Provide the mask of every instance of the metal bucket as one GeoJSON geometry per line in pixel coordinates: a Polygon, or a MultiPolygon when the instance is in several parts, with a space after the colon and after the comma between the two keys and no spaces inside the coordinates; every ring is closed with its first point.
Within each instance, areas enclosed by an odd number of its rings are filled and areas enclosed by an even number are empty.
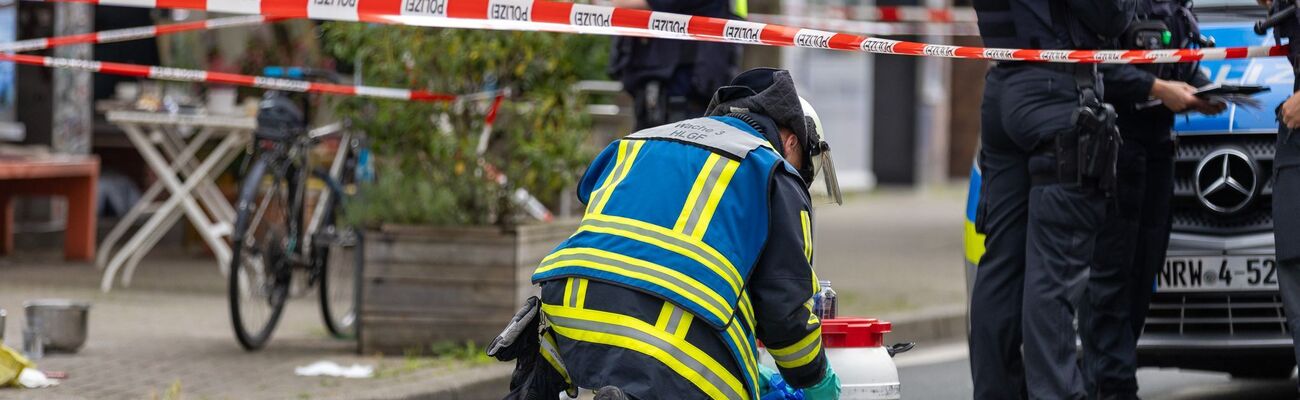
{"type": "Polygon", "coordinates": [[[75,353],[84,345],[87,338],[89,303],[58,299],[29,301],[24,303],[27,329],[41,336],[45,351],[75,353]]]}

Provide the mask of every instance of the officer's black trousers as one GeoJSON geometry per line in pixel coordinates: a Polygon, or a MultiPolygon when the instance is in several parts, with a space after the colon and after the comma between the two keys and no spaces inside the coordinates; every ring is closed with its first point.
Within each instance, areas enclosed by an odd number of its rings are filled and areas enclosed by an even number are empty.
{"type": "Polygon", "coordinates": [[[1121,398],[1135,398],[1138,388],[1135,376],[1137,366],[1136,343],[1142,331],[1152,292],[1155,276],[1163,264],[1168,246],[1171,223],[1170,203],[1173,195],[1174,147],[1170,134],[1171,121],[1152,120],[1139,115],[1120,117],[1120,127],[1125,139],[1119,158],[1117,198],[1108,210],[1097,241],[1085,294],[1079,305],[1079,329],[1084,351],[1084,370],[1090,393],[1121,398]]]}
{"type": "MultiPolygon", "coordinates": [[[[1300,132],[1287,132],[1286,128],[1281,128],[1278,138],[1278,148],[1275,161],[1273,203],[1273,208],[1275,243],[1278,266],[1279,287],[1283,300],[1288,327],[1293,337],[1293,343],[1300,343],[1300,132]]],[[[1296,358],[1300,360],[1300,345],[1295,350],[1296,358]]]]}
{"type": "Polygon", "coordinates": [[[1078,105],[1078,91],[1071,75],[1034,67],[996,67],[988,73],[983,104],[980,163],[983,192],[976,221],[980,230],[986,233],[986,253],[980,261],[972,293],[970,347],[973,379],[976,399],[1022,398],[1026,391],[1030,398],[1053,399],[1084,399],[1086,389],[1077,363],[1072,298],[1081,284],[1092,255],[1093,244],[1105,210],[1105,197],[1066,183],[1031,184],[1032,174],[1055,174],[1055,158],[1034,151],[1042,144],[1071,127],[1071,117],[1078,105]]]}

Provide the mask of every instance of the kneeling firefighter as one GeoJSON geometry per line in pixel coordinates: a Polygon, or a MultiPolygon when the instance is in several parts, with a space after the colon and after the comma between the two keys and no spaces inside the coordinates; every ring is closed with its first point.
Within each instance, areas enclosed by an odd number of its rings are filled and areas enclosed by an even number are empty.
{"type": "Polygon", "coordinates": [[[820,289],[812,268],[811,183],[822,174],[830,196],[839,203],[838,187],[817,116],[808,103],[798,96],[788,71],[764,68],[744,72],[716,93],[704,117],[643,130],[614,142],[595,159],[578,186],[579,199],[587,206],[580,230],[544,259],[532,278],[541,288],[541,299],[532,298],[487,352],[502,361],[519,359],[508,399],[553,399],[558,392],[600,388],[596,399],[740,399],[781,398],[790,392],[775,382],[801,389],[805,400],[837,399],[841,387],[822,350],[820,321],[812,312],[812,297],[820,289]],[[780,368],[780,376],[758,364],[756,339],[762,341],[780,368]]]}

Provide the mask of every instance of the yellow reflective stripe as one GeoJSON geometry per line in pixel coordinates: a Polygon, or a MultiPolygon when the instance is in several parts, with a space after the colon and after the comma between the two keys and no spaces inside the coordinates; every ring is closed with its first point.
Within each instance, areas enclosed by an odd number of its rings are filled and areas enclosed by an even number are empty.
{"type": "MultiPolygon", "coordinates": [[[[751,376],[757,379],[758,375],[758,363],[754,353],[756,349],[751,344],[741,328],[739,321],[732,321],[727,330],[727,334],[740,349],[743,363],[751,376]]],[[[744,322],[751,332],[754,330],[754,322],[752,305],[747,295],[743,295],[741,302],[741,311],[744,322]]]]}
{"type": "Polygon", "coordinates": [[[541,351],[541,355],[563,377],[566,383],[572,385],[572,381],[566,367],[563,363],[559,355],[558,346],[555,342],[553,335],[549,331],[542,333],[540,343],[541,351]]]}
{"type": "Polygon", "coordinates": [[[726,333],[736,345],[739,348],[743,366],[749,375],[756,378],[759,376],[758,367],[758,363],[754,356],[754,351],[751,347],[739,324],[734,322],[726,328],[726,333]]]}
{"type": "Polygon", "coordinates": [[[985,235],[979,234],[976,230],[974,222],[967,220],[965,223],[964,237],[963,237],[966,262],[967,261],[973,264],[978,264],[982,255],[986,252],[985,243],[985,235]]]}
{"type": "Polygon", "coordinates": [[[619,173],[625,161],[628,150],[629,143],[626,141],[620,141],[617,148],[615,162],[613,166],[600,184],[595,189],[590,196],[587,206],[587,212],[590,213],[601,200],[606,192],[611,188],[611,184],[616,181],[619,173]]]}
{"type": "Polygon", "coordinates": [[[722,157],[716,154],[711,154],[706,160],[693,184],[673,229],[675,231],[681,232],[685,229],[693,209],[693,205],[697,203],[707,182],[711,172],[714,168],[715,164],[721,161],[722,157]]]}
{"type": "Polygon", "coordinates": [[[688,332],[694,317],[694,315],[688,312],[684,312],[682,316],[680,321],[673,332],[672,332],[674,336],[680,339],[685,340],[686,336],[688,332]]]}
{"type": "Polygon", "coordinates": [[[573,340],[601,344],[629,349],[652,357],[692,383],[712,399],[749,399],[749,394],[740,381],[715,360],[693,345],[677,338],[637,318],[601,311],[576,309],[544,304],[543,312],[547,314],[555,332],[573,340]]]}
{"type": "Polygon", "coordinates": [[[701,240],[652,224],[627,218],[607,215],[587,215],[579,230],[620,236],[656,246],[673,252],[699,262],[727,280],[736,294],[740,291],[742,280],[739,273],[731,262],[719,252],[701,240]]]}
{"type": "Polygon", "coordinates": [[[571,307],[576,307],[576,299],[574,296],[576,295],[575,286],[575,278],[568,278],[565,282],[565,288],[564,292],[563,301],[564,305],[571,307]]]}
{"type": "Polygon", "coordinates": [[[668,324],[674,310],[676,307],[672,303],[665,301],[661,308],[659,315],[656,320],[655,327],[661,330],[668,331],[668,324]]]}
{"type": "Polygon", "coordinates": [[[589,213],[600,214],[617,187],[627,176],[641,148],[644,144],[644,141],[626,141],[620,141],[620,157],[615,165],[615,169],[611,174],[605,186],[600,189],[600,197],[597,201],[593,201],[593,206],[589,209],[589,213]]]}
{"type": "Polygon", "coordinates": [[[585,308],[585,301],[587,288],[589,279],[577,279],[577,286],[576,301],[573,307],[580,308],[585,308]]]}
{"type": "Polygon", "coordinates": [[[744,294],[741,299],[740,308],[742,315],[747,321],[747,322],[751,327],[755,322],[755,318],[752,303],[747,294],[744,294]]]}
{"type": "Polygon", "coordinates": [[[738,169],[740,162],[728,159],[726,159],[727,164],[724,169],[720,178],[715,184],[704,209],[693,231],[691,231],[693,237],[698,238],[702,238],[705,234],[711,222],[712,217],[715,215],[717,207],[725,193],[728,186],[735,173],[738,169]]]}
{"type": "Polygon", "coordinates": [[[693,314],[669,302],[665,301],[660,313],[655,324],[656,328],[669,333],[680,339],[684,339],[688,331],[693,318],[693,314]]]}
{"type": "Polygon", "coordinates": [[[748,15],[748,7],[747,0],[731,0],[731,4],[733,13],[740,18],[745,19],[748,15]]]}
{"type": "Polygon", "coordinates": [[[813,251],[810,224],[810,220],[808,212],[805,210],[801,210],[800,214],[802,229],[804,249],[803,249],[807,260],[811,263],[813,251]]]}
{"type": "Polygon", "coordinates": [[[769,348],[769,351],[772,355],[777,365],[783,368],[789,369],[801,367],[808,364],[820,353],[821,347],[821,329],[819,327],[798,342],[790,346],[781,348],[769,348]]]}
{"type": "Polygon", "coordinates": [[[568,248],[553,253],[545,258],[534,274],[541,274],[557,268],[573,266],[595,269],[649,282],[663,287],[703,307],[721,321],[728,321],[732,313],[727,301],[705,285],[681,272],[647,261],[594,248],[568,248]]]}

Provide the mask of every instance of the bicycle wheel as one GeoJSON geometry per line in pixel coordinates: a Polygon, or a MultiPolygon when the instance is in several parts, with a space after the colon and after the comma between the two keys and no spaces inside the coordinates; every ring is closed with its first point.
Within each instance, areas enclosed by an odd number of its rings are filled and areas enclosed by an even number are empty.
{"type": "Polygon", "coordinates": [[[287,298],[292,275],[290,219],[291,209],[290,182],[283,176],[279,176],[273,168],[271,155],[263,155],[256,161],[241,184],[238,202],[236,227],[232,236],[233,248],[229,278],[229,295],[231,315],[236,337],[243,348],[250,351],[262,348],[267,342],[281,315],[287,298]]]}
{"type": "Polygon", "coordinates": [[[323,318],[327,329],[333,336],[341,338],[351,337],[356,335],[358,298],[363,260],[363,239],[361,233],[349,225],[338,222],[343,212],[342,204],[345,200],[337,183],[323,173],[317,172],[317,176],[326,182],[327,189],[331,194],[324,219],[313,239],[313,265],[318,268],[320,300],[323,318]]]}

